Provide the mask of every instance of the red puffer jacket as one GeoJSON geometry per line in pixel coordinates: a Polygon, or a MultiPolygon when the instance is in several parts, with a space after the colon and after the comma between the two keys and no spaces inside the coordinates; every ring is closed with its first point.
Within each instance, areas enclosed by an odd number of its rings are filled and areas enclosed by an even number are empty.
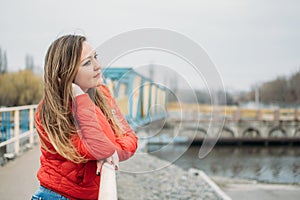
{"type": "MultiPolygon", "coordinates": [[[[70,161],[61,156],[57,153],[53,154],[41,147],[41,153],[40,161],[41,165],[37,175],[41,185],[71,199],[97,199],[100,181],[100,177],[96,175],[96,161],[102,159],[109,157],[117,150],[120,161],[126,160],[133,155],[137,147],[137,137],[122,115],[114,100],[105,86],[102,86],[98,89],[110,100],[109,104],[116,112],[117,117],[122,126],[125,134],[121,137],[116,137],[107,120],[102,112],[91,100],[87,94],[80,95],[76,97],[76,115],[80,128],[80,132],[71,138],[71,140],[77,149],[79,153],[89,159],[89,162],[77,164],[70,161]]],[[[39,112],[38,108],[35,118],[35,122],[39,135],[43,135],[47,137],[47,134],[40,123],[39,112]]],[[[56,152],[51,143],[43,140],[47,146],[51,151],[56,152]]]]}

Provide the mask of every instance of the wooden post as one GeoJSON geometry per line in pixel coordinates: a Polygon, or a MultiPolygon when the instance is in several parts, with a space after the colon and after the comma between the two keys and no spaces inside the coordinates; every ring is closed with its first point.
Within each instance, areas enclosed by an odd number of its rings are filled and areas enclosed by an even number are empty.
{"type": "Polygon", "coordinates": [[[29,113],[29,129],[30,133],[29,138],[29,144],[32,145],[33,145],[34,141],[34,135],[33,137],[34,131],[34,109],[32,108],[30,108],[29,113]]]}
{"type": "Polygon", "coordinates": [[[14,115],[14,136],[16,140],[15,141],[14,146],[15,154],[18,155],[20,149],[19,142],[19,131],[20,133],[19,125],[20,121],[19,120],[19,110],[15,110],[14,115]]]}

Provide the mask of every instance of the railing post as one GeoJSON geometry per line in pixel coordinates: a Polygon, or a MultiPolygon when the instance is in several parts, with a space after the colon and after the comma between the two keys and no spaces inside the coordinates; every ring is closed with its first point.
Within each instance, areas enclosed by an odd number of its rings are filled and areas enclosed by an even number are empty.
{"type": "Polygon", "coordinates": [[[242,120],[241,119],[241,112],[240,108],[237,108],[233,115],[234,116],[233,120],[236,121],[242,120]]]}
{"type": "Polygon", "coordinates": [[[32,108],[30,108],[29,113],[29,129],[30,133],[29,138],[29,143],[31,146],[34,142],[34,138],[33,136],[34,130],[34,109],[32,108]]]}
{"type": "Polygon", "coordinates": [[[275,111],[274,109],[274,121],[277,122],[280,120],[280,112],[277,108],[275,111]]]}
{"type": "Polygon", "coordinates": [[[262,120],[262,113],[261,109],[258,109],[257,112],[257,120],[260,121],[262,120]]]}
{"type": "Polygon", "coordinates": [[[294,120],[297,121],[299,120],[299,110],[296,108],[294,111],[294,120]]]}
{"type": "Polygon", "coordinates": [[[16,139],[14,145],[14,150],[16,155],[18,155],[20,147],[19,144],[19,130],[20,132],[19,123],[20,123],[19,120],[19,110],[15,110],[14,115],[14,136],[16,139]]]}

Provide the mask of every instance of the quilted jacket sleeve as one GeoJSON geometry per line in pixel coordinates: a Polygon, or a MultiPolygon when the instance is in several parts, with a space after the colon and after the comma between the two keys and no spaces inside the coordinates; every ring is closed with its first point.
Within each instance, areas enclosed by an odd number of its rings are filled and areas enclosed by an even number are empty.
{"type": "Polygon", "coordinates": [[[120,110],[116,102],[110,93],[109,89],[104,85],[101,85],[99,88],[101,93],[105,95],[108,100],[108,103],[113,111],[115,118],[123,131],[122,136],[119,136],[115,135],[116,146],[118,154],[120,161],[123,161],[131,157],[135,152],[137,148],[137,143],[138,139],[136,135],[127,122],[120,110]]]}

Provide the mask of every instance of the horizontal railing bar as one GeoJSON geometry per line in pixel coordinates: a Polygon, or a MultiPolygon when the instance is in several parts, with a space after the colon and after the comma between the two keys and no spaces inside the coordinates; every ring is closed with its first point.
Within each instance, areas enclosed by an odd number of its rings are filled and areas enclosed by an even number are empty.
{"type": "MultiPolygon", "coordinates": [[[[0,147],[2,147],[9,144],[14,142],[15,141],[23,138],[28,136],[33,132],[29,131],[26,131],[19,135],[19,137],[15,137],[11,138],[10,139],[0,143],[0,147]]],[[[32,133],[35,134],[35,131],[32,133]]]]}
{"type": "Polygon", "coordinates": [[[19,110],[25,110],[33,108],[37,108],[38,105],[26,105],[24,106],[9,107],[4,107],[0,108],[0,112],[7,112],[19,110]]]}

